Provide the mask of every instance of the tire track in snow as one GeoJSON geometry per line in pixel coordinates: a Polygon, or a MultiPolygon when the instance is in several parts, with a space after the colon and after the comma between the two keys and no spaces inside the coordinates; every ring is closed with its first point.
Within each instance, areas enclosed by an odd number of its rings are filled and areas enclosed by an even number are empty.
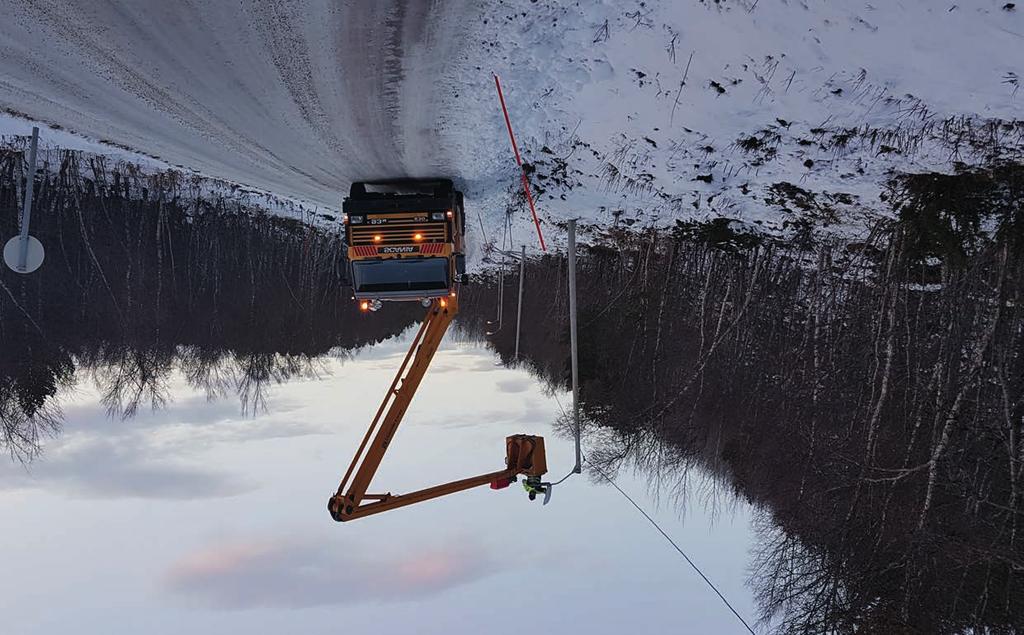
{"type": "Polygon", "coordinates": [[[308,43],[301,28],[295,22],[305,14],[301,0],[257,0],[249,5],[252,28],[261,34],[265,47],[269,52],[280,79],[286,87],[302,114],[303,118],[320,136],[323,141],[335,152],[344,153],[344,147],[331,128],[330,120],[322,105],[313,76],[313,69],[308,43]]]}
{"type": "Polygon", "coordinates": [[[423,0],[342,1],[334,0],[181,0],[171,3],[138,3],[133,0],[95,0],[82,4],[61,0],[0,0],[0,12],[9,18],[0,24],[0,104],[43,122],[56,123],[72,131],[136,149],[213,176],[334,207],[350,180],[439,173],[438,166],[449,168],[444,137],[448,128],[437,123],[451,114],[440,109],[445,66],[465,40],[450,36],[459,16],[473,3],[423,0]]]}
{"type": "Polygon", "coordinates": [[[393,59],[400,54],[400,44],[395,41],[405,13],[401,1],[388,0],[383,2],[374,2],[372,7],[364,7],[342,26],[337,43],[337,58],[351,61],[360,72],[343,72],[341,78],[349,110],[347,116],[352,130],[361,130],[357,165],[362,178],[381,178],[400,161],[401,154],[394,124],[396,89],[391,83],[401,80],[400,68],[393,59]]]}
{"type": "MultiPolygon", "coordinates": [[[[141,33],[147,45],[154,46],[151,29],[140,23],[116,0],[101,0],[92,5],[76,6],[50,0],[29,0],[23,5],[22,26],[27,30],[45,28],[49,33],[51,41],[55,39],[62,49],[84,61],[100,80],[110,83],[140,101],[153,112],[165,115],[178,125],[203,139],[226,148],[236,156],[257,163],[267,162],[276,163],[279,169],[287,167],[270,150],[241,131],[224,124],[212,108],[157,82],[158,78],[150,76],[132,64],[131,51],[117,45],[118,39],[110,33],[114,27],[93,17],[97,15],[116,15],[121,33],[141,33]]],[[[198,24],[201,13],[184,1],[177,9],[184,23],[198,24]]],[[[72,95],[88,101],[88,94],[72,95]]],[[[115,136],[95,134],[102,138],[115,136]]],[[[45,76],[50,73],[36,71],[45,76]]]]}

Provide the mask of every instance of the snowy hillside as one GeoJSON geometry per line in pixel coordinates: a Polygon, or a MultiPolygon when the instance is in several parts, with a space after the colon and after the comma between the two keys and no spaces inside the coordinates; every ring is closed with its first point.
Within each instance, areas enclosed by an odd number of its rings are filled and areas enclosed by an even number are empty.
{"type": "Polygon", "coordinates": [[[446,174],[460,182],[487,241],[530,242],[531,222],[514,198],[516,171],[490,73],[501,75],[520,144],[532,168],[546,230],[568,217],[638,225],[723,216],[777,230],[785,225],[787,201],[800,196],[827,202],[821,221],[839,231],[855,231],[865,214],[885,213],[879,194],[892,171],[953,170],[955,161],[973,165],[1021,153],[1024,130],[1018,78],[1024,74],[1024,9],[1002,1],[841,3],[818,0],[558,1],[334,3],[328,0],[188,4],[1,0],[7,19],[0,26],[0,107],[221,179],[334,209],[351,179],[446,174]],[[515,212],[512,239],[504,235],[502,216],[511,201],[515,212]]]}
{"type": "MultiPolygon", "coordinates": [[[[510,0],[495,7],[477,28],[475,50],[482,48],[513,94],[511,98],[542,186],[549,190],[545,207],[553,216],[596,215],[605,223],[621,218],[660,223],[686,215],[696,218],[724,216],[778,228],[784,222],[777,183],[787,182],[825,197],[837,209],[837,224],[854,223],[865,210],[880,210],[881,185],[892,171],[951,171],[954,160],[973,165],[992,159],[992,153],[1022,155],[1024,93],[1018,94],[1017,76],[1024,74],[1024,12],[1002,2],[937,3],[927,0],[870,4],[780,0],[700,2],[569,3],[553,1],[510,0]]],[[[492,153],[471,142],[462,149],[487,166],[492,153]]],[[[478,109],[494,108],[483,84],[473,94],[478,109]]]]}
{"type": "MultiPolygon", "coordinates": [[[[102,173],[116,171],[132,175],[133,179],[125,184],[131,197],[146,198],[181,199],[193,202],[226,203],[232,208],[246,209],[296,219],[305,223],[326,226],[336,225],[340,216],[333,210],[314,206],[299,200],[258,188],[183,169],[142,153],[100,142],[67,132],[59,128],[45,127],[40,131],[37,161],[37,169],[55,174],[64,169],[69,154],[75,154],[81,178],[95,180],[106,180],[102,173]]],[[[18,117],[0,113],[0,151],[27,152],[31,138],[30,133],[33,123],[18,117]]]]}

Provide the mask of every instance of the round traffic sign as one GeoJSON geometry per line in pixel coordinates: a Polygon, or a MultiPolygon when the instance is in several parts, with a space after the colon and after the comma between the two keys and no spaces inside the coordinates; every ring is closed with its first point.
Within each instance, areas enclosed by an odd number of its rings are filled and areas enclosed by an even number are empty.
{"type": "Polygon", "coordinates": [[[28,236],[28,247],[25,262],[25,268],[20,268],[19,263],[21,255],[21,241],[20,236],[15,236],[6,243],[3,253],[5,263],[13,270],[19,273],[31,273],[37,270],[41,265],[45,256],[45,252],[42,244],[34,237],[28,236]]]}

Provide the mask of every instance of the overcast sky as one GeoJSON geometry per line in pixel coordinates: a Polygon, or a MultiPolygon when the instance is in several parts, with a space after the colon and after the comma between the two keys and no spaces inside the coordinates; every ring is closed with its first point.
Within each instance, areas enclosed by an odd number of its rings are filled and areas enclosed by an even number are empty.
{"type": "MultiPolygon", "coordinates": [[[[660,536],[611,488],[578,476],[558,488],[549,506],[529,502],[520,487],[495,492],[482,488],[346,524],[332,522],[325,508],[403,353],[406,341],[385,343],[346,362],[327,361],[328,374],[275,387],[265,413],[245,418],[233,398],[211,402],[178,378],[171,405],[126,422],[107,420],[97,393],[86,385],[65,403],[66,431],[28,471],[5,463],[0,469],[0,610],[5,634],[142,632],[149,633],[337,633],[343,623],[349,632],[440,633],[726,633],[741,632],[736,621],[660,536]]],[[[550,431],[560,407],[528,374],[496,366],[492,355],[480,346],[446,343],[425,381],[371,489],[400,492],[503,468],[505,435],[535,432],[546,436],[551,477],[559,478],[572,467],[572,443],[550,431]]],[[[696,495],[681,519],[678,509],[653,500],[643,478],[623,472],[619,483],[642,501],[747,617],[755,613],[745,582],[751,544],[750,510],[735,503],[711,517],[696,495]]]]}

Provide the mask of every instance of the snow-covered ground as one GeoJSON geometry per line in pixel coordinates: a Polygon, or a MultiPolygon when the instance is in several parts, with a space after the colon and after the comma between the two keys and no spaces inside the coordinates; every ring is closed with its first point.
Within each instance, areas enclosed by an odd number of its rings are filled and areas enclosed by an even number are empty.
{"type": "MultiPolygon", "coordinates": [[[[1024,128],[1018,78],[1024,74],[1024,9],[1002,1],[841,3],[822,0],[555,0],[338,2],[321,0],[164,3],[118,1],[0,0],[6,20],[0,22],[0,108],[146,154],[157,161],[325,208],[335,208],[352,179],[450,174],[463,187],[478,229],[490,240],[499,238],[516,173],[491,74],[500,74],[524,157],[533,165],[544,227],[558,243],[553,223],[575,216],[604,225],[619,221],[641,225],[722,216],[777,229],[786,219],[775,183],[786,182],[828,198],[835,227],[857,229],[864,215],[884,212],[879,195],[891,171],[953,170],[954,161],[981,165],[994,151],[1019,156],[1024,128]]],[[[532,225],[525,210],[517,207],[510,242],[530,242],[532,225]]]]}
{"type": "MultiPolygon", "coordinates": [[[[529,156],[549,185],[542,207],[561,216],[577,214],[611,224],[616,217],[663,224],[675,218],[729,217],[777,228],[786,220],[778,205],[766,204],[772,184],[788,182],[815,193],[830,192],[840,225],[857,226],[862,214],[883,211],[879,193],[892,171],[952,171],[954,160],[976,165],[988,160],[990,134],[1020,157],[1024,92],[1018,95],[1016,78],[1024,73],[1024,10],[999,2],[940,3],[929,0],[872,3],[780,0],[654,1],[568,3],[555,0],[508,0],[495,4],[475,30],[469,58],[485,50],[492,69],[502,75],[529,156]],[[986,120],[1012,120],[1013,124],[986,129],[986,120]]],[[[476,158],[471,164],[499,172],[506,158],[480,149],[502,141],[500,128],[487,145],[468,143],[462,149],[476,158]]],[[[471,94],[481,112],[494,105],[483,81],[471,94]]],[[[491,175],[482,169],[466,178],[486,183],[491,175]]]]}
{"type": "MultiPolygon", "coordinates": [[[[211,203],[217,201],[230,202],[233,206],[293,218],[307,223],[325,226],[336,225],[340,218],[335,210],[312,205],[300,200],[251,186],[206,175],[194,170],[183,169],[137,151],[104,143],[57,128],[43,126],[39,133],[37,170],[57,173],[69,149],[78,153],[80,174],[85,178],[95,178],[97,170],[105,171],[115,169],[134,178],[126,183],[135,196],[141,196],[144,189],[148,196],[160,196],[211,203]]],[[[0,150],[27,151],[30,145],[32,128],[35,122],[0,112],[0,150]]]]}

